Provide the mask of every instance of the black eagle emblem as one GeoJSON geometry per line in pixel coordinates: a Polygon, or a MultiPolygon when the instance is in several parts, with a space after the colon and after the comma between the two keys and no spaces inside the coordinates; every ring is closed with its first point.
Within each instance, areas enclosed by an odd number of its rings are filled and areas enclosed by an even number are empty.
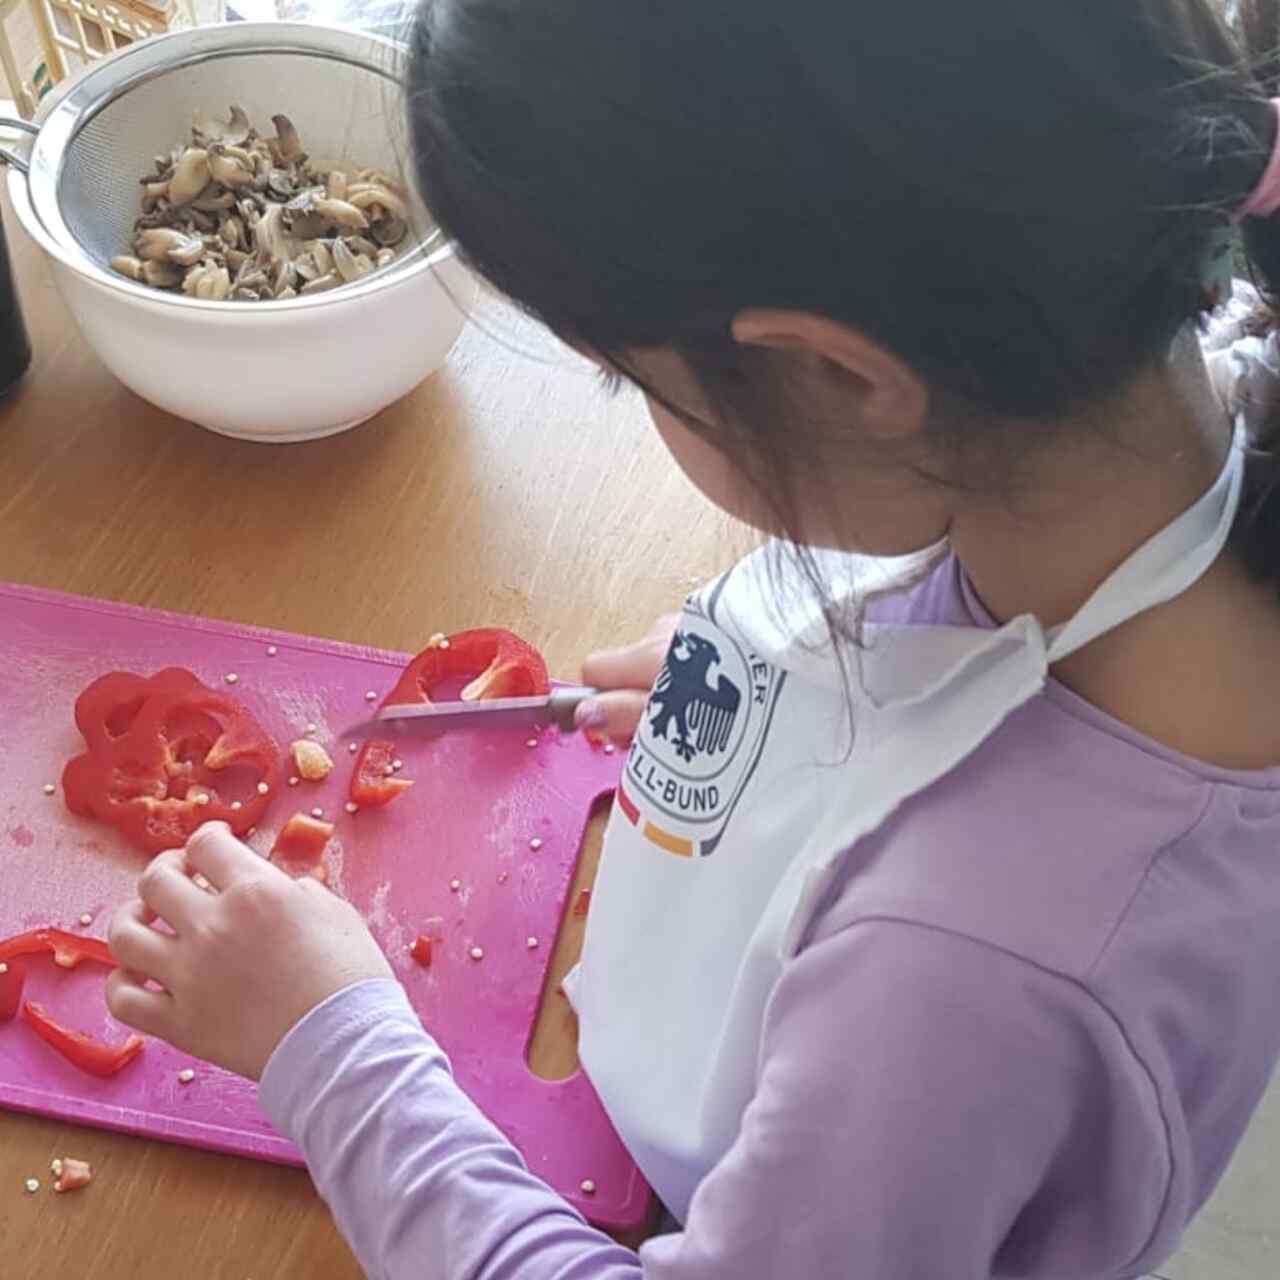
{"type": "Polygon", "coordinates": [[[741,692],[735,683],[722,674],[711,684],[710,669],[720,662],[720,652],[713,643],[693,633],[677,631],[650,701],[650,727],[655,737],[673,742],[676,754],[687,762],[701,754],[715,754],[727,748],[741,701],[741,692]],[[674,737],[668,735],[674,725],[674,737]]]}

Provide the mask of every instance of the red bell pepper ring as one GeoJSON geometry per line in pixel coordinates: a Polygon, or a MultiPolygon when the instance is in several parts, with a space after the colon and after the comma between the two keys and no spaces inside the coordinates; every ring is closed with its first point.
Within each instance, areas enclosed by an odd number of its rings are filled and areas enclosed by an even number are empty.
{"type": "Polygon", "coordinates": [[[272,858],[284,861],[312,864],[319,862],[334,832],[334,825],[300,812],[293,815],[279,832],[272,850],[272,858]]]}
{"type": "Polygon", "coordinates": [[[59,928],[49,926],[35,929],[0,941],[0,962],[8,962],[18,957],[51,952],[55,964],[68,969],[74,968],[83,960],[89,960],[111,968],[118,967],[105,942],[99,939],[72,933],[59,928]]]}
{"type": "Polygon", "coordinates": [[[550,687],[546,665],[538,651],[514,633],[497,627],[464,631],[438,640],[412,659],[383,705],[431,702],[433,693],[443,682],[463,678],[469,681],[457,696],[464,701],[547,694],[550,687]]]}
{"type": "Polygon", "coordinates": [[[0,961],[0,1022],[9,1021],[16,1015],[21,1005],[26,973],[24,962],[16,958],[6,961],[0,961]]]}
{"type": "Polygon", "coordinates": [[[206,687],[189,671],[170,667],[148,678],[125,672],[108,673],[91,683],[76,700],[75,719],[86,742],[87,751],[69,762],[63,773],[63,791],[70,811],[113,825],[137,847],[152,854],[181,845],[204,821],[224,820],[238,836],[260,822],[279,782],[279,753],[275,744],[238,700],[206,687]],[[223,794],[238,786],[243,794],[223,794]]]}
{"type": "Polygon", "coordinates": [[[393,761],[395,754],[395,743],[379,740],[370,740],[363,744],[357,757],[350,787],[351,801],[360,807],[376,808],[386,806],[414,784],[411,780],[394,776],[393,761]]]}
{"type": "Polygon", "coordinates": [[[410,949],[410,955],[417,963],[424,967],[430,967],[433,956],[433,945],[431,939],[424,934],[420,934],[415,940],[410,949]]]}
{"type": "MultiPolygon", "coordinates": [[[[484,628],[437,637],[408,663],[397,683],[381,705],[428,703],[443,684],[466,680],[457,697],[466,701],[547,694],[550,686],[546,665],[539,652],[513,632],[496,628],[484,628]]],[[[350,789],[351,800],[360,807],[377,808],[389,804],[412,785],[411,780],[393,776],[394,743],[374,740],[364,744],[357,757],[350,789]]]]}
{"type": "Polygon", "coordinates": [[[113,1076],[137,1057],[145,1046],[145,1040],[137,1034],[130,1034],[124,1042],[118,1045],[110,1045],[90,1035],[64,1026],[51,1017],[42,1005],[28,1000],[22,1007],[22,1017],[38,1036],[81,1070],[99,1077],[113,1076]]]}

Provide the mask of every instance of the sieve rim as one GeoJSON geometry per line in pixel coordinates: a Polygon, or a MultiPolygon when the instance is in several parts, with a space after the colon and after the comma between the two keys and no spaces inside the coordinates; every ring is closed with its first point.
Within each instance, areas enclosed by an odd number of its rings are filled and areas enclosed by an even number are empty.
{"type": "Polygon", "coordinates": [[[156,305],[219,313],[276,313],[336,306],[370,297],[414,278],[456,254],[455,244],[437,226],[435,235],[414,246],[386,269],[332,291],[289,299],[251,302],[194,298],[133,282],[99,264],[81,244],[62,216],[57,191],[69,146],[98,115],[138,86],[191,66],[218,59],[259,55],[301,56],[342,62],[378,76],[392,86],[399,84],[394,72],[404,48],[392,40],[365,32],[292,22],[235,23],[167,33],[127,48],[103,60],[47,98],[37,116],[38,129],[27,157],[28,174],[11,167],[7,181],[16,212],[27,230],[45,251],[82,277],[115,292],[156,305]]]}

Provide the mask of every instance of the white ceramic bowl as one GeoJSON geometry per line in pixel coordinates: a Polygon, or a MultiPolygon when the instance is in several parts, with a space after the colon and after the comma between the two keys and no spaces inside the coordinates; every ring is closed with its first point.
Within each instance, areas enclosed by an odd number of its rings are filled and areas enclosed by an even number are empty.
{"type": "Polygon", "coordinates": [[[202,301],[147,288],[118,277],[106,264],[107,253],[126,251],[137,195],[137,177],[148,169],[151,157],[182,141],[195,108],[216,111],[235,101],[257,122],[281,111],[291,116],[317,161],[398,170],[404,148],[397,134],[396,51],[389,43],[365,34],[291,24],[237,24],[159,36],[106,59],[45,103],[30,156],[31,178],[11,168],[8,189],[19,222],[48,257],[56,283],[88,343],[125,386],[169,412],[225,435],[268,442],[302,441],[348,430],[406,394],[441,364],[464,326],[474,295],[475,283],[421,209],[413,247],[392,267],[357,284],[313,297],[258,304],[202,301]],[[101,218],[90,202],[97,190],[104,191],[101,218]]]}

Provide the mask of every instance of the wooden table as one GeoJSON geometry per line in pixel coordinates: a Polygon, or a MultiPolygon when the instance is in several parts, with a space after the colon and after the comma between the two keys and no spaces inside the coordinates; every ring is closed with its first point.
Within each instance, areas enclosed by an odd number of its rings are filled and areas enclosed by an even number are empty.
{"type": "MultiPolygon", "coordinates": [[[[738,539],[673,468],[635,398],[607,401],[584,364],[497,303],[485,301],[442,371],[374,422],[340,437],[305,445],[262,446],[223,439],[154,410],[118,385],[82,343],[35,250],[7,218],[36,357],[24,387],[0,409],[0,579],[398,649],[417,649],[430,634],[480,624],[508,625],[541,646],[554,672],[571,678],[587,650],[632,636],[732,556],[738,539]]],[[[7,1280],[348,1280],[361,1274],[303,1172],[0,1112],[0,1274],[7,1280]],[[91,1159],[97,1181],[75,1196],[24,1195],[23,1181],[34,1174],[45,1183],[55,1153],[91,1159]]],[[[573,1065],[573,1027],[565,1013],[540,1031],[535,1062],[545,1074],[565,1074],[573,1065]]],[[[556,963],[566,969],[581,938],[560,940],[556,963]]],[[[595,870],[589,848],[578,875],[584,883],[595,870]]]]}

